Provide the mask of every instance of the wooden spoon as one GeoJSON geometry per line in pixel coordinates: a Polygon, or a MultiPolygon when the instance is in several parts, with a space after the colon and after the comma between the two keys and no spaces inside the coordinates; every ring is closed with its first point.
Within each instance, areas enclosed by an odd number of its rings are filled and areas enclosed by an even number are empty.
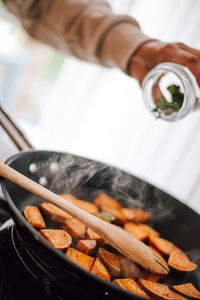
{"type": "Polygon", "coordinates": [[[169,269],[167,263],[142,242],[129,233],[124,230],[118,226],[111,224],[100,219],[75,206],[71,203],[55,194],[49,190],[43,187],[0,161],[0,176],[7,179],[30,192],[35,195],[55,205],[68,213],[83,223],[94,231],[104,239],[107,243],[111,245],[121,253],[144,268],[150,272],[160,274],[169,274],[169,269]]]}

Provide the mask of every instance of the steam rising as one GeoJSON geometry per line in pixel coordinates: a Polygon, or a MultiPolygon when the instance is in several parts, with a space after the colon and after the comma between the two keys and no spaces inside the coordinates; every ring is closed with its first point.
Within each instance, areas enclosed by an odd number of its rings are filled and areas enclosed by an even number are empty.
{"type": "Polygon", "coordinates": [[[200,249],[198,248],[192,248],[194,249],[189,249],[191,250],[187,251],[188,256],[190,257],[192,261],[198,264],[200,263],[200,249]]]}
{"type": "Polygon", "coordinates": [[[94,161],[84,158],[68,154],[63,156],[54,154],[50,159],[37,165],[40,176],[46,176],[48,183],[48,187],[56,193],[69,193],[80,199],[92,201],[99,193],[103,192],[119,201],[126,207],[134,207],[143,208],[149,211],[152,215],[151,221],[157,221],[164,218],[173,219],[173,207],[167,209],[163,202],[158,200],[164,195],[166,197],[165,193],[143,181],[133,176],[113,167],[94,161]],[[57,171],[54,175],[50,171],[52,163],[58,165],[57,171]]]}

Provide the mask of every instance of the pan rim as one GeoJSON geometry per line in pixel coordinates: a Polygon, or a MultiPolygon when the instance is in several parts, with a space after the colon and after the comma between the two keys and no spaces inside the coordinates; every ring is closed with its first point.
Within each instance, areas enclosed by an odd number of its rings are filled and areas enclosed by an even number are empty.
{"type": "MultiPolygon", "coordinates": [[[[33,238],[37,235],[37,238],[40,242],[41,246],[47,249],[51,254],[56,255],[57,259],[59,260],[59,264],[64,263],[70,266],[75,273],[75,275],[77,271],[82,276],[87,279],[93,281],[91,282],[96,282],[104,288],[104,292],[106,292],[106,287],[112,296],[112,289],[115,293],[117,292],[119,296],[123,297],[123,295],[127,299],[145,299],[145,298],[122,289],[112,283],[98,277],[87,271],[75,264],[65,256],[64,252],[59,251],[49,244],[44,237],[41,236],[38,231],[29,224],[26,220],[21,212],[12,200],[6,187],[5,183],[8,180],[2,180],[1,185],[2,183],[2,189],[7,202],[14,215],[20,220],[21,224],[26,228],[33,238]]],[[[133,174],[128,173],[128,171],[119,168],[96,160],[74,154],[55,151],[45,150],[27,150],[29,151],[24,151],[16,154],[8,158],[5,163],[9,165],[13,162],[22,157],[27,153],[36,153],[38,154],[43,153],[43,154],[47,153],[50,155],[70,155],[76,158],[80,158],[103,164],[110,167],[120,170],[126,174],[128,174],[160,190],[168,195],[173,197],[176,202],[184,206],[199,217],[200,215],[197,211],[194,210],[186,204],[179,200],[169,193],[150,183],[133,174]]]]}
{"type": "MultiPolygon", "coordinates": [[[[132,294],[132,293],[121,288],[111,282],[105,280],[80,267],[67,258],[67,257],[63,252],[56,249],[49,243],[47,241],[35,228],[30,225],[16,206],[12,200],[7,189],[5,185],[6,180],[2,178],[1,182],[2,190],[7,203],[9,207],[12,211],[17,217],[23,225],[34,238],[36,236],[42,246],[42,247],[46,248],[58,258],[61,262],[68,263],[72,268],[81,273],[89,279],[93,281],[98,281],[102,286],[102,284],[110,290],[114,289],[116,291],[127,298],[134,299],[147,299],[136,294],[132,294]]],[[[100,163],[105,164],[109,166],[108,164],[91,159],[67,152],[60,152],[48,150],[29,150],[25,151],[22,151],[7,158],[5,162],[8,166],[13,162],[21,157],[26,153],[46,153],[46,152],[54,154],[63,155],[72,155],[79,158],[88,159],[100,163]]],[[[128,173],[128,172],[121,170],[124,172],[128,173]]],[[[14,219],[14,223],[16,223],[15,221],[14,219]]],[[[109,293],[108,296],[109,298],[109,293]]]]}

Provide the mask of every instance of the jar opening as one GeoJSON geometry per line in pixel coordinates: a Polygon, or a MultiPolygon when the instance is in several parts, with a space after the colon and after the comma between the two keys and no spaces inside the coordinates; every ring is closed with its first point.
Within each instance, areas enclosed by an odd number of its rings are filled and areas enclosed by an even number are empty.
{"type": "Polygon", "coordinates": [[[155,117],[171,121],[177,120],[182,118],[189,113],[192,109],[194,105],[196,98],[196,86],[197,84],[195,79],[191,72],[186,68],[182,66],[176,64],[170,63],[164,63],[159,65],[149,72],[145,78],[142,85],[143,92],[144,102],[147,108],[155,117]]]}

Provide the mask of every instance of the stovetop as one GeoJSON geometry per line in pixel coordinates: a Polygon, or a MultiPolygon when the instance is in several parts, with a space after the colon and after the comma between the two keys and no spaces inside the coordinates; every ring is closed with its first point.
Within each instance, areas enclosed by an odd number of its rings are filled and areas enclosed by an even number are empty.
{"type": "Polygon", "coordinates": [[[26,262],[26,257],[25,253],[22,254],[19,238],[16,227],[11,219],[7,219],[8,215],[1,208],[0,213],[0,221],[1,225],[0,230],[0,300],[17,300],[21,299],[36,300],[42,299],[43,300],[56,300],[61,298],[52,295],[50,290],[48,290],[48,284],[50,279],[45,274],[37,271],[35,266],[31,267],[26,262]]]}
{"type": "Polygon", "coordinates": [[[23,262],[17,254],[16,251],[15,244],[13,244],[13,236],[15,233],[15,225],[8,223],[3,230],[0,231],[0,292],[0,300],[12,300],[25,299],[34,300],[38,299],[51,300],[55,299],[55,297],[45,295],[44,291],[42,291],[32,279],[26,268],[24,266],[23,262]]]}

